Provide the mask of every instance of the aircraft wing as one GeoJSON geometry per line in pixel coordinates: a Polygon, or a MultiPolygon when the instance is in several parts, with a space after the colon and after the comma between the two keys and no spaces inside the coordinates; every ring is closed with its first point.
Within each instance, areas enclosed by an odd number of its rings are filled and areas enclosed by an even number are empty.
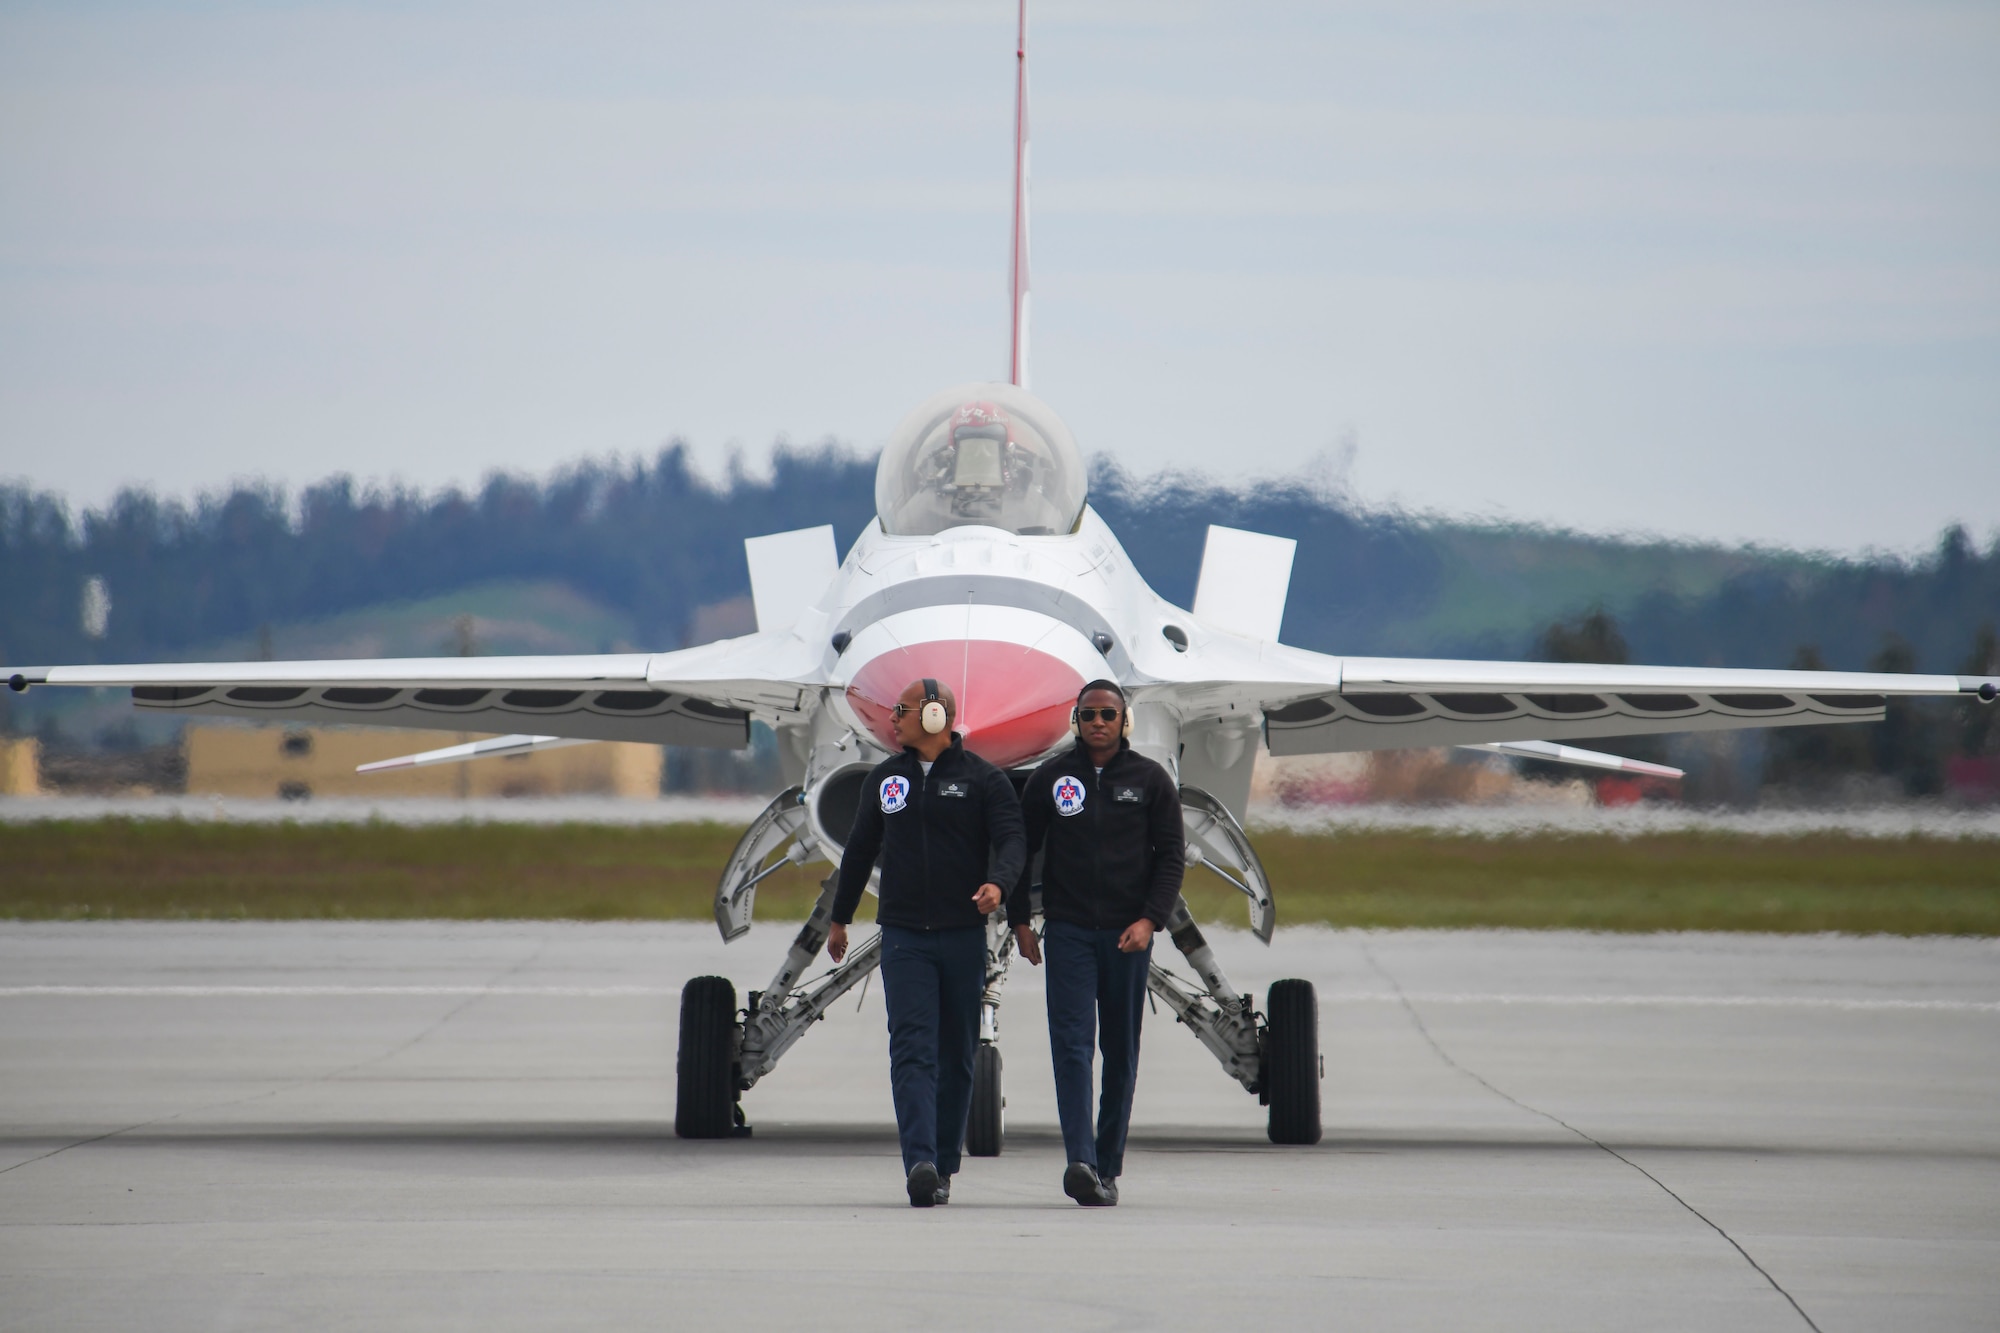
{"type": "Polygon", "coordinates": [[[514,733],[588,740],[621,740],[716,748],[747,746],[751,718],[778,723],[804,710],[822,682],[821,654],[788,632],[768,632],[661,654],[425,658],[0,668],[0,675],[16,690],[37,686],[130,687],[135,705],[150,710],[240,717],[266,721],[514,733]]]}
{"type": "Polygon", "coordinates": [[[1880,720],[1888,697],[1970,696],[1991,702],[2000,692],[2000,677],[1423,659],[1341,658],[1231,635],[1208,634],[1134,689],[1135,701],[1164,703],[1180,712],[1184,723],[1234,717],[1262,719],[1271,753],[1287,755],[1540,740],[1554,742],[1605,736],[1880,720]]]}

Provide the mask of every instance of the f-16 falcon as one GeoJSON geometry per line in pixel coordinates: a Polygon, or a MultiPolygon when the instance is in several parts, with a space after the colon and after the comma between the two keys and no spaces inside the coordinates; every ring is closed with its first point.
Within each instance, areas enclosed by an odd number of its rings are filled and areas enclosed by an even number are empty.
{"type": "MultiPolygon", "coordinates": [[[[908,682],[932,677],[955,691],[963,744],[1023,782],[1039,761],[1071,742],[1071,709],[1084,682],[1108,675],[1130,691],[1133,747],[1165,766],[1181,784],[1189,862],[1242,893],[1253,933],[1268,943],[1277,920],[1274,889],[1242,825],[1257,753],[1283,756],[1457,745],[1627,771],[1674,772],[1572,746],[1590,737],[1878,721],[1890,697],[1970,695],[1991,703],[2000,677],[1344,657],[1301,650],[1278,641],[1296,543],[1277,537],[1211,527],[1191,608],[1176,607],[1153,592],[1089,502],[1084,456],[1060,416],[1029,392],[1027,22],[1022,0],[1018,51],[1008,379],[946,388],[907,413],[879,458],[875,518],[841,559],[830,526],[750,538],[745,547],[758,631],[681,651],[609,655],[0,667],[12,688],[126,686],[139,709],[259,720],[503,732],[495,738],[366,766],[380,768],[460,761],[606,739],[728,749],[748,746],[755,722],[773,729],[788,785],[750,826],[720,875],[713,915],[726,941],[749,932],[758,882],[786,866],[840,860],[871,767],[895,748],[889,712],[908,682]]],[[[828,937],[832,875],[771,980],[739,1003],[728,978],[696,977],[682,992],[675,1125],[682,1137],[713,1138],[748,1132],[740,1101],[835,1002],[879,965],[874,941],[862,942],[818,982],[803,980],[828,937]]],[[[1168,927],[1187,968],[1151,967],[1150,989],[1267,1112],[1273,1142],[1313,1143],[1321,1136],[1315,992],[1303,979],[1274,982],[1263,1006],[1233,985],[1182,901],[1168,927]]],[[[998,1019],[1014,937],[993,921],[968,1151],[996,1155],[1003,1141],[998,1019]]]]}

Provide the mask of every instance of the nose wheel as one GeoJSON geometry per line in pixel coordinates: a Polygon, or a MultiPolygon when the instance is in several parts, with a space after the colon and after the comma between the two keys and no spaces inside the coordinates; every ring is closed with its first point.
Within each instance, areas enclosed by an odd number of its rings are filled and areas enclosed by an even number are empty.
{"type": "Polygon", "coordinates": [[[982,1042],[976,1052],[971,1105],[966,1134],[965,1150],[968,1155],[978,1157],[994,1157],[1001,1154],[1004,1141],[1004,1113],[1005,1101],[1002,1076],[1003,1062],[999,1046],[991,1042],[982,1042]]]}

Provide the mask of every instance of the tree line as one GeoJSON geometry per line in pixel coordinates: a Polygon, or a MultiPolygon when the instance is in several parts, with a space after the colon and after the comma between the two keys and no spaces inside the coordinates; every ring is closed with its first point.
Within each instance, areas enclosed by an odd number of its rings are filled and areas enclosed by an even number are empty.
{"type": "MultiPolygon", "coordinates": [[[[629,617],[649,646],[672,648],[686,641],[696,610],[747,592],[743,537],[830,522],[843,550],[873,516],[874,462],[833,447],[777,449],[768,476],[703,477],[684,446],[669,446],[648,460],[580,462],[540,479],[496,472],[475,489],[368,488],[340,475],[293,494],[272,485],[240,485],[181,500],[134,488],[80,513],[56,493],[0,484],[0,659],[16,663],[141,660],[172,656],[233,635],[506,579],[557,579],[629,617]],[[108,594],[110,612],[91,627],[82,609],[92,579],[108,594]]],[[[1284,638],[1321,652],[1520,656],[1582,650],[1561,640],[1594,613],[1613,618],[1621,658],[1666,664],[1956,670],[1995,670],[1992,627],[2000,617],[2000,536],[1983,549],[1955,526],[1924,556],[1831,559],[1755,550],[1731,553],[1728,575],[1690,596],[1663,573],[1717,549],[1523,528],[1509,529],[1361,509],[1301,479],[1232,488],[1185,475],[1139,479],[1099,459],[1090,497],[1151,585],[1177,605],[1191,602],[1207,525],[1218,522],[1299,540],[1284,638]],[[1445,598],[1475,604],[1478,632],[1429,616],[1445,598]],[[1575,600],[1561,618],[1535,611],[1575,600]],[[1629,570],[1663,570],[1655,584],[1629,570]]],[[[1884,741],[1868,762],[1923,787],[1951,753],[1992,744],[1990,718],[1975,738],[1955,721],[1915,726],[1919,739],[1884,741]]],[[[1773,741],[1773,764],[1811,764],[1810,739],[1773,741]]]]}

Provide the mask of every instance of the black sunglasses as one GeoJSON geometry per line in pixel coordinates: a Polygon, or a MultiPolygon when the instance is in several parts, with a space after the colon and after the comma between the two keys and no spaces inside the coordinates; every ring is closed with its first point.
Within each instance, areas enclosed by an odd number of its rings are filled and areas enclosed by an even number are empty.
{"type": "Polygon", "coordinates": [[[1077,721],[1084,723],[1100,720],[1107,722],[1115,722],[1119,719],[1122,710],[1116,707],[1091,708],[1087,707],[1078,707],[1074,714],[1077,721]]]}

